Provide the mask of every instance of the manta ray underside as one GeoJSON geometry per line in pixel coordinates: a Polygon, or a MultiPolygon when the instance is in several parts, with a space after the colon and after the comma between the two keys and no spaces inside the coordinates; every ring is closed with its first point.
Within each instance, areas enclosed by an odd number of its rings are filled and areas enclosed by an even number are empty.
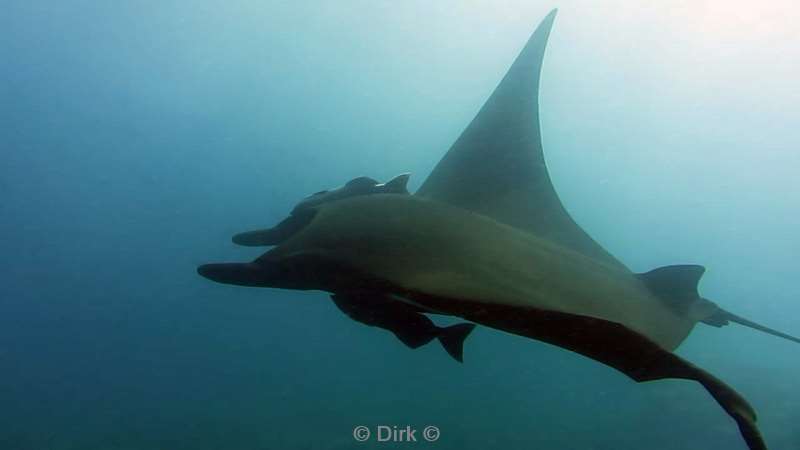
{"type": "Polygon", "coordinates": [[[245,245],[276,245],[250,263],[206,264],[197,271],[210,280],[236,285],[326,291],[332,294],[337,307],[356,320],[391,330],[410,347],[437,337],[455,359],[460,359],[461,345],[473,326],[461,323],[448,331],[436,327],[423,315],[429,313],[449,315],[555,345],[581,354],[616,369],[638,382],[672,378],[695,380],[701,384],[735,421],[750,450],[766,450],[752,407],[733,388],[673,353],[698,322],[719,327],[734,321],[796,342],[800,340],[730,313],[698,294],[697,286],[704,269],[694,265],[667,266],[642,274],[633,273],[585,233],[570,217],[553,189],[543,156],[538,113],[539,78],[546,45],[555,16],[555,10],[544,19],[489,99],[416,193],[389,190],[377,183],[359,181],[357,190],[345,187],[309,201],[278,227],[241,234],[234,239],[245,245]]]}

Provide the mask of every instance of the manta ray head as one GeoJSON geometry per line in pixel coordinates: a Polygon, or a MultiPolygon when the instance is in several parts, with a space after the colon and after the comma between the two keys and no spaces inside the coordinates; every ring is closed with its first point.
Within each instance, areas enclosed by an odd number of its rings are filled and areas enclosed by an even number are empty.
{"type": "Polygon", "coordinates": [[[274,247],[253,261],[240,263],[215,263],[200,265],[197,270],[200,275],[213,281],[240,286],[263,287],[298,290],[319,290],[332,292],[353,290],[352,286],[365,285],[364,276],[359,274],[346,259],[358,253],[357,245],[353,242],[358,241],[362,222],[357,214],[347,214],[347,222],[330,224],[324,217],[331,215],[321,212],[330,209],[327,205],[304,210],[292,217],[299,217],[291,235],[274,247]]]}
{"type": "Polygon", "coordinates": [[[408,195],[388,194],[355,196],[302,211],[302,220],[290,236],[254,260],[240,263],[213,263],[200,266],[197,271],[201,276],[217,282],[234,285],[302,290],[320,290],[334,293],[370,290],[385,291],[388,284],[394,285],[399,280],[405,280],[426,271],[433,272],[442,259],[461,257],[456,248],[462,245],[470,232],[470,224],[462,223],[463,217],[474,216],[466,211],[452,216],[458,209],[436,202],[408,195]]]}

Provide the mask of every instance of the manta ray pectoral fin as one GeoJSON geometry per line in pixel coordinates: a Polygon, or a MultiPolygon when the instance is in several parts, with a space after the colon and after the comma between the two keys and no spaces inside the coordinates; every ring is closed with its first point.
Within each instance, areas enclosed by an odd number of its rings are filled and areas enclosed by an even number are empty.
{"type": "Polygon", "coordinates": [[[434,309],[445,309],[446,305],[457,306],[450,309],[451,313],[476,323],[551,344],[580,354],[618,370],[637,382],[646,382],[674,378],[698,381],[736,422],[744,439],[751,450],[767,450],[756,423],[756,414],[746,400],[732,388],[708,373],[660,346],[644,335],[618,323],[593,317],[551,310],[490,302],[479,302],[427,295],[423,300],[434,309]]]}
{"type": "Polygon", "coordinates": [[[497,221],[536,235],[608,264],[622,268],[625,266],[599,245],[573,220],[562,204],[550,179],[544,156],[540,128],[538,99],[540,75],[548,39],[556,14],[554,9],[538,26],[505,75],[471,122],[432,171],[415,195],[446,203],[490,217],[497,221]]]}
{"type": "Polygon", "coordinates": [[[673,354],[669,353],[660,360],[660,364],[653,364],[648,368],[649,372],[641,381],[648,381],[669,378],[677,378],[698,381],[736,423],[742,436],[750,450],[767,450],[766,444],[757,425],[757,416],[751,405],[734,389],[704,370],[673,354]]]}
{"type": "Polygon", "coordinates": [[[665,350],[643,336],[616,323],[585,317],[556,314],[557,318],[551,318],[549,326],[558,326],[558,322],[563,321],[562,327],[580,330],[573,334],[554,336],[548,331],[542,332],[549,342],[565,347],[613,367],[639,382],[653,381],[672,378],[692,380],[700,383],[737,424],[741,434],[750,450],[768,450],[756,423],[757,417],[753,409],[745,399],[734,389],[712,375],[671,352],[665,350]]]}
{"type": "Polygon", "coordinates": [[[410,177],[410,173],[405,173],[397,176],[392,179],[384,184],[385,193],[408,194],[407,184],[410,177]]]}
{"type": "Polygon", "coordinates": [[[310,223],[316,213],[316,209],[304,209],[292,214],[274,227],[267,229],[263,229],[241,233],[233,236],[232,241],[238,245],[247,246],[268,246],[277,245],[285,241],[310,223]]]}
{"type": "Polygon", "coordinates": [[[672,265],[658,268],[645,273],[637,274],[638,278],[645,284],[650,291],[679,314],[715,327],[721,327],[733,322],[779,337],[795,342],[800,343],[800,339],[736,315],[721,308],[713,302],[700,296],[697,287],[700,280],[705,271],[704,266],[694,265],[672,265]]]}

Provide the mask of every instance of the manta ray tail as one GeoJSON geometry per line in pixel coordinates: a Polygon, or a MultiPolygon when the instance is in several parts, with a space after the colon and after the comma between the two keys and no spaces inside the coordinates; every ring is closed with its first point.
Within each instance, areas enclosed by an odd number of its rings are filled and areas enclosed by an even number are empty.
{"type": "Polygon", "coordinates": [[[800,338],[784,333],[739,316],[720,308],[717,314],[716,314],[710,318],[714,322],[706,321],[703,322],[715,326],[722,326],[726,325],[730,322],[734,322],[768,334],[786,339],[800,344],[800,338]]]}
{"type": "Polygon", "coordinates": [[[461,323],[456,325],[440,328],[438,338],[442,346],[447,352],[451,356],[457,361],[463,363],[463,345],[465,340],[475,327],[475,324],[469,323],[461,323]]]}
{"type": "Polygon", "coordinates": [[[725,310],[709,300],[702,297],[698,294],[697,286],[706,269],[702,266],[696,265],[672,265],[658,268],[646,273],[637,274],[638,278],[645,284],[650,291],[676,312],[682,315],[715,327],[721,327],[733,322],[779,337],[795,342],[800,343],[800,339],[741,317],[725,310]]]}

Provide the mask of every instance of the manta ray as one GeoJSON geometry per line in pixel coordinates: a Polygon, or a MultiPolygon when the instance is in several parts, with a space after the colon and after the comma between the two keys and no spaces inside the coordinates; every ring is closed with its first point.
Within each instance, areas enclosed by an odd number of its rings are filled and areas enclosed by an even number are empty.
{"type": "Polygon", "coordinates": [[[555,18],[555,9],[542,21],[485,104],[415,194],[370,191],[369,195],[345,195],[301,208],[302,220],[274,242],[275,246],[252,262],[206,264],[197,268],[200,275],[218,282],[246,286],[325,291],[349,305],[369,305],[367,309],[401,323],[405,314],[442,314],[555,345],[608,365],[638,382],[675,378],[698,381],[737,424],[743,439],[751,450],[767,449],[756,423],[755,411],[741,395],[721,380],[673,353],[698,323],[719,327],[734,322],[800,343],[796,338],[733,314],[700,295],[697,286],[705,268],[697,265],[666,266],[644,273],[634,273],[588,235],[568,214],[552,185],[543,155],[538,106],[539,79],[547,41],[555,18]]]}

